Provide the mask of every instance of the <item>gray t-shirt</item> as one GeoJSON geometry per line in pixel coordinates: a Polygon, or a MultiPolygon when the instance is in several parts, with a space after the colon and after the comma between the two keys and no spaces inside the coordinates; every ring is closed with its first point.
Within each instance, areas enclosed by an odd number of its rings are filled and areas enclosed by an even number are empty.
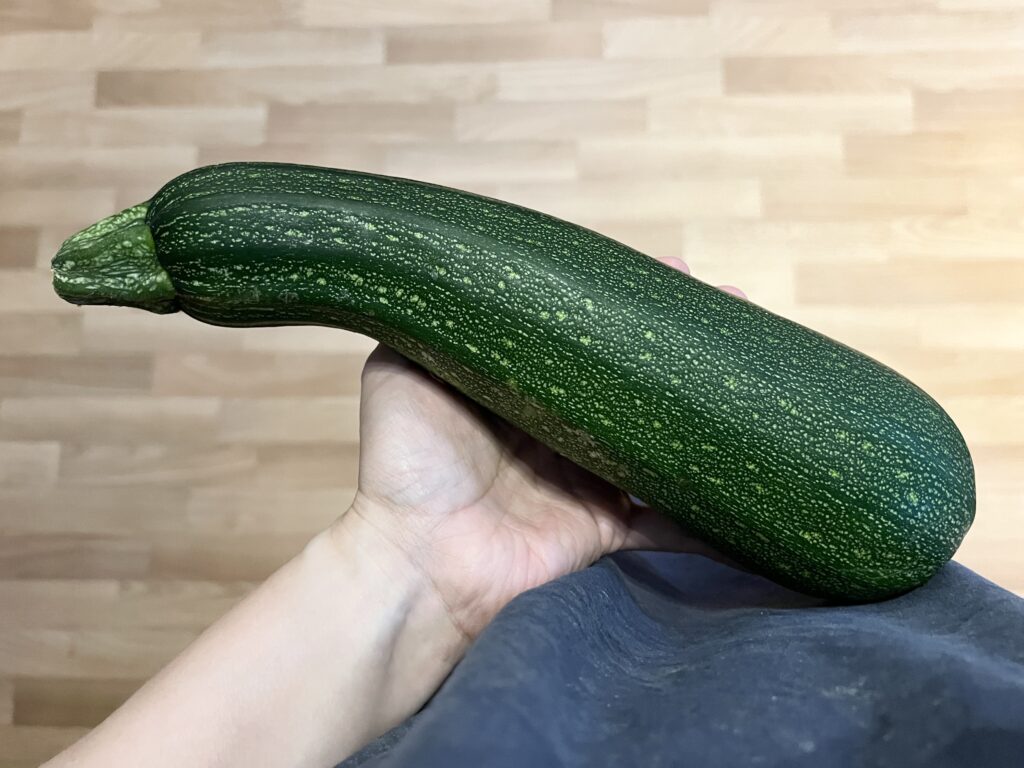
{"type": "Polygon", "coordinates": [[[924,587],[886,603],[836,607],[695,555],[644,552],[615,554],[586,569],[521,595],[495,618],[423,711],[343,763],[344,768],[611,766],[762,766],[997,767],[1024,766],[1024,601],[959,565],[948,564],[924,587]]]}

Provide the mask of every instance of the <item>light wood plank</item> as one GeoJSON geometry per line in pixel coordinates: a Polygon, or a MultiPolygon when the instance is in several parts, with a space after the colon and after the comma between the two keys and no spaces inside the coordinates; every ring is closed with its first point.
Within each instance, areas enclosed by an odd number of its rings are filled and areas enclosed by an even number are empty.
{"type": "Polygon", "coordinates": [[[830,176],[779,178],[766,181],[763,187],[764,210],[767,217],[773,219],[818,220],[852,219],[923,214],[946,215],[962,215],[967,212],[968,196],[965,181],[960,177],[937,179],[927,177],[902,176],[891,178],[879,176],[856,178],[838,175],[830,176]]]}
{"type": "Polygon", "coordinates": [[[1024,173],[1017,175],[1004,175],[991,178],[972,176],[967,183],[968,211],[974,215],[1007,217],[1017,214],[1024,208],[1024,173]]]}
{"type": "MultiPolygon", "coordinates": [[[[813,7],[819,10],[831,12],[854,11],[887,11],[896,13],[909,11],[932,10],[940,0],[813,0],[813,7]]],[[[738,13],[759,13],[783,16],[806,14],[809,3],[802,0],[717,0],[714,8],[715,12],[738,13]]]]}
{"type": "Polygon", "coordinates": [[[839,50],[833,38],[831,17],[827,14],[810,12],[806,15],[777,16],[721,12],[714,15],[676,18],[630,18],[608,22],[604,26],[604,55],[612,59],[684,59],[727,56],[732,54],[785,56],[804,55],[828,55],[839,50]]]}
{"type": "Polygon", "coordinates": [[[918,261],[904,260],[883,265],[873,264],[848,264],[837,270],[833,264],[807,263],[797,267],[797,281],[800,300],[809,303],[857,304],[867,306],[898,302],[904,304],[938,304],[964,302],[1016,304],[1020,299],[1020,288],[1024,283],[1024,262],[1011,260],[975,260],[968,261],[918,261]]]}
{"type": "Polygon", "coordinates": [[[907,13],[893,12],[891,8],[867,13],[857,12],[839,13],[834,16],[832,29],[840,51],[859,53],[925,51],[967,51],[1024,50],[1024,10],[1018,5],[1016,10],[998,10],[986,9],[961,12],[925,12],[907,13]]]}
{"type": "Polygon", "coordinates": [[[94,680],[19,678],[15,694],[15,705],[17,709],[17,725],[22,728],[30,727],[84,728],[96,726],[135,692],[144,681],[138,680],[94,680]]]}
{"type": "Polygon", "coordinates": [[[2,626],[0,630],[0,675],[52,679],[56,678],[137,680],[147,678],[159,670],[167,660],[183,650],[198,634],[194,631],[163,628],[151,629],[133,628],[129,631],[100,629],[66,630],[2,626]]]}
{"type": "Polygon", "coordinates": [[[721,54],[721,39],[712,33],[712,19],[706,16],[693,16],[676,18],[628,18],[607,22],[603,27],[603,55],[609,59],[668,59],[711,58],[721,54]]]}
{"type": "Polygon", "coordinates": [[[560,59],[591,59],[599,57],[602,51],[601,27],[592,23],[546,21],[533,23],[470,25],[444,25],[424,27],[394,27],[386,31],[387,61],[400,64],[451,62],[491,62],[560,59]]]}
{"type": "Polygon", "coordinates": [[[707,96],[720,94],[722,90],[722,76],[720,63],[712,58],[680,61],[635,61],[631,60],[524,62],[498,64],[496,97],[500,100],[517,101],[549,101],[645,98],[668,95],[707,96]]]}
{"type": "Polygon", "coordinates": [[[995,258],[1018,259],[1021,253],[1021,244],[1024,240],[1024,222],[1015,212],[1011,211],[1004,215],[996,214],[984,215],[893,217],[888,224],[891,233],[889,244],[894,253],[915,254],[922,256],[965,258],[995,258]]]}
{"type": "MultiPolygon", "coordinates": [[[[330,444],[193,446],[159,443],[136,445],[91,443],[65,446],[60,463],[59,479],[64,483],[82,488],[109,487],[149,487],[190,485],[231,487],[325,488],[354,485],[357,477],[357,450],[355,446],[330,444]]],[[[20,445],[14,442],[0,445],[20,445]]]]}
{"type": "Polygon", "coordinates": [[[13,680],[7,679],[0,679],[0,726],[4,726],[12,724],[13,720],[14,706],[14,684],[13,680]]]}
{"type": "Polygon", "coordinates": [[[244,146],[228,143],[211,145],[200,148],[199,159],[200,164],[213,164],[225,162],[277,162],[309,164],[382,173],[384,169],[384,156],[386,145],[382,143],[373,143],[373,135],[368,135],[354,139],[336,137],[330,142],[325,142],[312,146],[306,141],[267,143],[254,147],[244,146]]]}
{"type": "MultiPolygon", "coordinates": [[[[28,268],[34,266],[39,236],[38,229],[27,227],[2,227],[0,231],[0,269],[15,268],[28,268]]],[[[0,149],[0,154],[4,150],[0,149]]]]}
{"type": "Polygon", "coordinates": [[[149,487],[143,495],[133,486],[91,488],[87,494],[75,486],[0,487],[0,529],[11,533],[63,535],[98,535],[110,538],[134,538],[144,541],[153,541],[169,533],[179,534],[184,530],[197,534],[305,534],[311,536],[326,527],[350,506],[355,492],[355,486],[340,484],[309,489],[298,487],[290,489],[173,484],[149,487]]]}
{"type": "Polygon", "coordinates": [[[8,533],[0,539],[0,579],[53,579],[57,578],[106,579],[143,578],[149,571],[152,547],[149,543],[132,538],[100,535],[51,535],[8,533]]]}
{"type": "Polygon", "coordinates": [[[1017,395],[1001,396],[970,394],[972,395],[947,396],[943,401],[944,406],[964,434],[969,437],[973,445],[1020,446],[1024,443],[1024,437],[1017,427],[1024,422],[1024,396],[1017,395]]]}
{"type": "Polygon", "coordinates": [[[855,135],[846,137],[844,148],[847,169],[851,175],[911,174],[962,175],[972,172],[981,175],[1024,174],[1024,138],[997,133],[919,132],[913,134],[893,136],[878,135],[874,136],[855,135]]]}
{"type": "Polygon", "coordinates": [[[585,178],[656,178],[689,177],[715,178],[721,176],[751,177],[769,173],[839,173],[843,160],[843,145],[838,136],[817,135],[797,136],[663,138],[583,140],[579,142],[579,162],[581,175],[585,178]]]}
{"type": "Polygon", "coordinates": [[[68,395],[89,396],[97,395],[118,396],[143,392],[149,389],[152,379],[152,363],[146,355],[60,355],[38,354],[15,355],[0,355],[0,397],[68,395]]]}
{"type": "Polygon", "coordinates": [[[0,29],[7,33],[16,33],[33,30],[65,29],[70,30],[86,30],[90,28],[96,9],[94,3],[87,0],[6,0],[0,6],[0,29]]]}
{"type": "Polygon", "coordinates": [[[542,184],[501,184],[496,191],[500,197],[567,219],[595,218],[620,221],[636,221],[664,219],[680,214],[697,219],[709,218],[754,217],[760,215],[761,201],[757,183],[747,179],[723,179],[702,181],[678,180],[651,182],[635,181],[595,181],[542,184]]]}
{"type": "Polygon", "coordinates": [[[12,269],[2,271],[3,278],[0,282],[0,318],[8,313],[17,314],[28,314],[34,311],[67,316],[77,313],[75,307],[69,305],[61,306],[62,302],[54,293],[49,272],[32,268],[28,269],[12,269]]]}
{"type": "Polygon", "coordinates": [[[793,135],[795,131],[807,136],[816,133],[830,134],[849,132],[901,132],[911,130],[913,123],[913,100],[909,91],[886,94],[757,95],[704,98],[679,98],[675,95],[652,99],[650,105],[650,124],[652,132],[679,135],[705,135],[717,138],[730,135],[793,135]]]}
{"type": "Polygon", "coordinates": [[[339,140],[409,142],[450,138],[453,134],[454,113],[449,105],[387,104],[363,104],[357,110],[349,106],[322,106],[298,108],[286,105],[271,104],[267,136],[272,142],[289,143],[311,142],[316,136],[332,133],[339,140]]]}
{"type": "Polygon", "coordinates": [[[496,89],[496,74],[488,68],[458,64],[439,64],[430,66],[419,65],[310,67],[272,67],[163,72],[133,71],[101,71],[96,77],[96,103],[101,107],[216,106],[247,106],[275,102],[298,106],[324,104],[345,105],[352,116],[357,118],[361,109],[350,105],[361,102],[382,104],[403,103],[435,104],[447,102],[476,101],[496,89]]]}
{"type": "Polygon", "coordinates": [[[63,72],[34,72],[12,71],[0,72],[0,110],[22,109],[32,107],[61,108],[87,108],[92,105],[96,90],[96,76],[94,72],[84,70],[63,72]]]}
{"type": "Polygon", "coordinates": [[[474,23],[489,24],[543,20],[549,17],[551,10],[551,0],[518,0],[512,3],[501,0],[420,0],[415,3],[381,3],[374,0],[302,0],[302,19],[308,26],[407,26],[452,23],[474,23]]]}
{"type": "Polygon", "coordinates": [[[345,444],[358,441],[359,399],[354,397],[314,398],[278,398],[265,398],[225,399],[220,417],[219,435],[221,440],[234,443],[269,443],[280,444],[316,442],[345,444]]]}
{"type": "Polygon", "coordinates": [[[0,145],[7,144],[12,144],[18,141],[20,134],[23,120],[23,116],[21,112],[15,109],[5,109],[0,111],[0,145]]]}
{"type": "Polygon", "coordinates": [[[200,534],[303,534],[310,536],[326,528],[350,507],[355,495],[355,486],[311,489],[296,488],[291,490],[231,488],[195,488],[190,494],[187,504],[188,530],[200,534]]]}
{"type": "Polygon", "coordinates": [[[596,99],[589,101],[570,99],[559,102],[507,102],[487,101],[457,105],[455,115],[455,133],[458,140],[467,142],[488,141],[532,141],[539,137],[561,140],[574,140],[594,136],[631,136],[642,133],[646,122],[647,107],[643,99],[608,100],[596,99]]]}
{"type": "Polygon", "coordinates": [[[554,19],[578,19],[595,20],[628,18],[636,16],[651,16],[668,17],[680,15],[697,15],[706,14],[710,8],[710,0],[552,0],[552,11],[554,19]]]}
{"type": "Polygon", "coordinates": [[[0,71],[50,70],[75,72],[83,70],[152,69],[179,69],[191,66],[199,54],[200,36],[198,32],[179,32],[141,33],[93,30],[89,32],[65,31],[29,32],[13,35],[0,36],[0,71]],[[46,55],[38,55],[40,51],[45,51],[46,55]]]}
{"type": "Polygon", "coordinates": [[[156,438],[173,440],[185,443],[214,441],[219,433],[222,417],[221,402],[215,398],[179,397],[154,397],[148,395],[136,397],[25,397],[0,399],[0,439],[74,441],[77,435],[88,435],[92,440],[118,442],[139,442],[156,438]]]}
{"type": "Polygon", "coordinates": [[[160,188],[165,180],[194,167],[198,152],[192,147],[142,147],[130,149],[121,147],[84,148],[68,147],[57,153],[47,146],[22,145],[14,148],[0,148],[0,174],[4,175],[9,183],[33,187],[58,187],[62,189],[89,188],[99,179],[118,186],[134,185],[154,189],[160,188]]]}
{"type": "Polygon", "coordinates": [[[791,270],[797,262],[831,262],[840,261],[875,262],[885,260],[893,246],[893,235],[888,221],[795,221],[791,220],[771,221],[760,220],[746,221],[692,221],[684,226],[686,252],[736,268],[734,279],[739,280],[747,267],[766,262],[781,271],[791,270]]]}
{"type": "Polygon", "coordinates": [[[893,350],[892,364],[895,368],[934,396],[941,399],[947,396],[975,397],[974,407],[978,408],[1005,393],[1013,391],[1024,374],[1024,350],[999,351],[990,349],[942,349],[913,345],[893,350]]]}
{"type": "Polygon", "coordinates": [[[82,325],[82,347],[85,352],[100,354],[135,353],[142,355],[168,351],[225,352],[240,349],[245,338],[237,329],[221,328],[200,324],[184,314],[158,315],[139,310],[107,309],[98,308],[94,311],[76,313],[82,325]]]}
{"type": "Polygon", "coordinates": [[[982,89],[941,91],[923,90],[914,94],[915,120],[920,129],[928,131],[956,130],[971,127],[981,130],[1010,131],[1024,128],[1024,88],[1018,89],[982,89]]]}
{"type": "Polygon", "coordinates": [[[197,536],[186,534],[163,536],[155,544],[150,576],[157,579],[197,579],[216,580],[241,579],[256,582],[262,581],[300,552],[311,537],[309,532],[302,531],[296,534],[284,533],[246,535],[238,533],[222,536],[205,533],[197,536]]]}
{"type": "Polygon", "coordinates": [[[496,142],[421,142],[393,145],[385,151],[384,170],[388,174],[432,181],[458,187],[463,185],[488,182],[496,177],[511,182],[567,181],[577,177],[577,147],[568,141],[521,141],[504,143],[496,142]]]}
{"type": "MultiPolygon", "coordinates": [[[[116,194],[110,187],[79,187],[74,189],[54,188],[0,188],[0,226],[24,226],[39,227],[59,225],[67,226],[69,236],[76,227],[83,227],[108,215],[112,209],[116,210],[116,194]]],[[[54,307],[46,307],[50,311],[54,311],[54,307]]]]}
{"type": "MultiPolygon", "coordinates": [[[[231,608],[252,589],[252,583],[239,580],[220,581],[184,580],[143,580],[127,578],[64,579],[54,578],[0,580],[0,600],[11,608],[5,617],[11,627],[32,627],[73,631],[84,629],[129,630],[140,627],[148,629],[201,629],[231,608]]],[[[18,723],[27,723],[19,713],[18,723]]]]}
{"type": "Polygon", "coordinates": [[[935,0],[935,7],[940,10],[945,11],[992,10],[1019,10],[1019,3],[1015,0],[935,0]]]}
{"type": "Polygon", "coordinates": [[[87,444],[68,446],[61,461],[60,480],[67,484],[87,487],[148,486],[235,482],[242,482],[258,473],[259,457],[255,449],[230,446],[179,446],[175,444],[149,443],[140,445],[118,444],[104,444],[91,441],[87,444]]]}
{"type": "Polygon", "coordinates": [[[357,395],[359,391],[359,374],[366,356],[365,352],[330,354],[294,351],[256,351],[207,353],[183,351],[167,351],[155,355],[153,393],[160,396],[249,397],[323,397],[357,395]]]}
{"type": "Polygon", "coordinates": [[[300,20],[300,4],[294,0],[246,0],[246,2],[198,0],[144,0],[85,0],[95,6],[93,28],[104,31],[147,32],[163,32],[201,30],[274,30],[286,25],[297,25],[300,20]]]}
{"type": "MultiPolygon", "coordinates": [[[[371,64],[383,62],[385,49],[384,36],[380,29],[284,29],[269,31],[239,31],[214,29],[203,32],[200,58],[201,66],[215,68],[261,67],[274,66],[333,66],[351,64],[371,64]]],[[[188,65],[195,66],[194,58],[188,65]]]]}
{"type": "Polygon", "coordinates": [[[835,37],[833,15],[828,7],[817,2],[804,4],[784,12],[773,6],[755,7],[738,7],[719,2],[714,7],[711,17],[714,36],[720,40],[722,55],[765,56],[828,55],[839,51],[835,37]]]}
{"type": "Polygon", "coordinates": [[[25,441],[0,439],[0,486],[16,487],[29,486],[44,486],[52,484],[56,480],[61,453],[61,444],[54,441],[25,441]]]}
{"type": "Polygon", "coordinates": [[[21,134],[22,143],[28,145],[122,148],[136,146],[150,147],[163,146],[184,147],[231,142],[243,149],[262,143],[265,139],[266,107],[261,104],[245,107],[212,108],[198,109],[191,107],[122,108],[114,107],[90,110],[33,109],[25,111],[21,134]]]}
{"type": "Polygon", "coordinates": [[[114,538],[140,537],[177,531],[188,525],[186,505],[191,489],[183,485],[152,486],[142,494],[133,486],[100,486],[83,493],[81,487],[52,485],[31,487],[0,487],[0,528],[7,532],[64,535],[97,535],[114,538]]]}
{"type": "Polygon", "coordinates": [[[835,92],[860,93],[900,92],[909,89],[935,90],[939,91],[981,88],[1024,88],[1024,50],[1007,52],[989,51],[904,53],[780,58],[754,56],[729,58],[724,63],[724,87],[727,94],[831,93],[835,92]]]}
{"type": "Polygon", "coordinates": [[[371,338],[349,331],[334,328],[320,327],[299,328],[283,326],[255,330],[247,329],[242,331],[242,348],[251,351],[296,352],[327,354],[361,354],[365,357],[378,343],[371,338]]]}
{"type": "MultiPolygon", "coordinates": [[[[988,303],[976,304],[952,303],[939,307],[936,312],[947,318],[955,318],[955,322],[925,326],[922,331],[924,342],[929,345],[951,348],[968,348],[979,347],[987,349],[1020,350],[1022,346],[1020,329],[1024,327],[1024,309],[1018,301],[1010,304],[996,305],[988,303]]],[[[1019,391],[1011,388],[1010,392],[1019,391]]]]}

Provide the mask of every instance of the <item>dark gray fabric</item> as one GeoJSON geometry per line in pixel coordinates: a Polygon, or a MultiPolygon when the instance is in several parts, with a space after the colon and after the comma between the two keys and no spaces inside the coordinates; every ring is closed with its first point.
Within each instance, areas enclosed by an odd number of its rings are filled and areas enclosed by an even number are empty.
{"type": "Polygon", "coordinates": [[[342,764],[346,768],[607,766],[894,766],[1024,767],[1024,602],[958,564],[947,565],[928,585],[899,598],[867,606],[831,606],[695,555],[621,552],[589,568],[519,596],[495,619],[421,713],[342,764]]]}

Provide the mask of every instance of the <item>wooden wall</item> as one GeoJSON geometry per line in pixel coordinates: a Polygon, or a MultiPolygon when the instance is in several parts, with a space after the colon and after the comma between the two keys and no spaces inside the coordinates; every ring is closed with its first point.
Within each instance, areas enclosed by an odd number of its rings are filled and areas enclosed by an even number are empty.
{"type": "Polygon", "coordinates": [[[0,767],[34,765],[97,722],[207,625],[347,506],[356,479],[358,372],[372,341],[326,329],[225,330],[129,310],[69,307],[51,293],[47,264],[59,242],[77,228],[150,196],[167,179],[198,164],[235,159],[289,160],[406,175],[500,196],[584,223],[656,256],[683,256],[702,280],[741,285],[754,301],[849,343],[908,374],[940,400],[962,427],[976,458],[980,502],[977,522],[958,559],[1011,589],[1024,593],[1024,100],[1024,0],[0,0],[0,767]]]}

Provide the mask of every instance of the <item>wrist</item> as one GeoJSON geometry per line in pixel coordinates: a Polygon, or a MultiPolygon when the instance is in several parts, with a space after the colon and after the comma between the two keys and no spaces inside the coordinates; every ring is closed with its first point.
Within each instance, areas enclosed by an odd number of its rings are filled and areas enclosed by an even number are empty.
{"type": "Polygon", "coordinates": [[[338,594],[358,592],[368,626],[359,631],[372,631],[375,660],[388,665],[381,673],[379,706],[380,732],[392,727],[419,708],[440,684],[464,653],[470,641],[453,621],[445,605],[424,573],[392,538],[354,504],[339,520],[312,540],[302,555],[325,583],[335,586],[338,594]]]}

